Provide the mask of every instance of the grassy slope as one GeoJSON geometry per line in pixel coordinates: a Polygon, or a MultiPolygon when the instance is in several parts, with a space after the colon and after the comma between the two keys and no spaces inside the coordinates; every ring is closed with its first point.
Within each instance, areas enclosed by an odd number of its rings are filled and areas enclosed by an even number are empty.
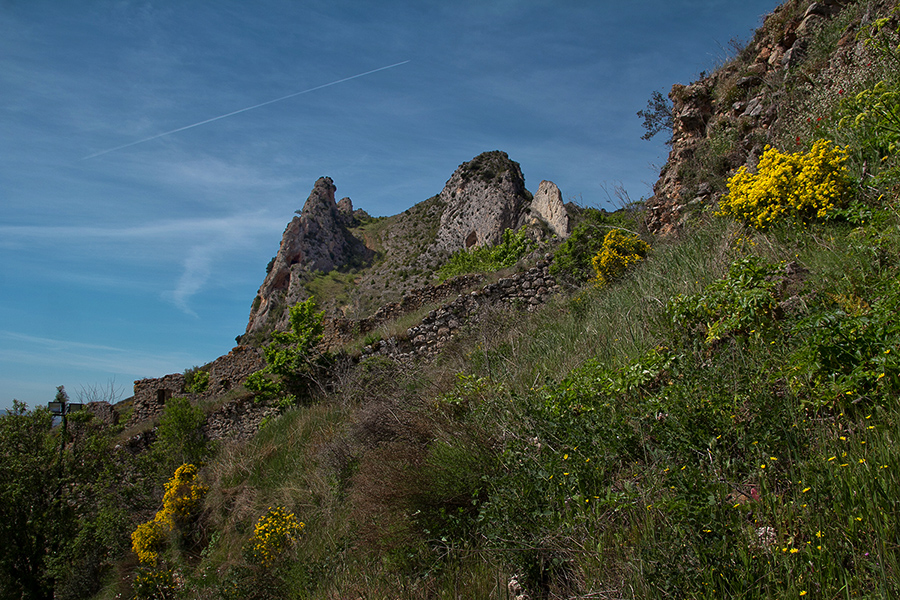
{"type": "MultiPolygon", "coordinates": [[[[533,597],[650,598],[900,597],[900,461],[895,447],[900,437],[898,286],[900,235],[896,179],[887,178],[855,187],[857,220],[753,230],[707,212],[697,215],[692,230],[678,242],[657,241],[650,259],[623,281],[603,289],[586,289],[531,316],[496,307],[433,363],[410,370],[377,358],[340,372],[335,390],[272,421],[248,446],[224,448],[205,471],[211,488],[202,520],[211,541],[200,558],[169,551],[167,567],[181,572],[187,597],[212,597],[238,585],[240,597],[367,598],[508,598],[513,575],[533,597]],[[672,322],[671,301],[680,296],[710,302],[732,263],[753,256],[771,266],[774,278],[732,285],[736,301],[722,309],[744,319],[728,335],[707,344],[705,322],[672,322]],[[253,567],[242,552],[258,517],[275,504],[290,508],[307,524],[297,546],[272,568],[253,567]],[[771,311],[740,303],[757,290],[778,306],[771,311]],[[777,278],[791,261],[804,269],[801,275],[777,278]]],[[[816,101],[818,114],[834,114],[839,98],[823,105],[812,91],[789,79],[785,121],[774,137],[808,144],[817,136],[841,133],[808,128],[803,108],[816,101]]],[[[896,77],[887,70],[871,72],[874,79],[896,77]]],[[[822,44],[835,43],[830,30],[819,37],[822,44]]],[[[897,168],[894,153],[883,168],[897,168]]]]}

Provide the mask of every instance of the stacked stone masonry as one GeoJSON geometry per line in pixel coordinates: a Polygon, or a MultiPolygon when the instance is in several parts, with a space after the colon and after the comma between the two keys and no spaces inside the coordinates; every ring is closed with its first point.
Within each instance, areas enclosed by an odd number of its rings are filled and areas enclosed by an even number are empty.
{"type": "Polygon", "coordinates": [[[459,295],[452,301],[429,313],[420,324],[407,330],[406,339],[393,338],[372,344],[363,350],[364,355],[386,355],[396,360],[409,361],[432,357],[437,354],[459,329],[467,322],[477,318],[480,309],[490,304],[507,303],[532,312],[560,291],[560,287],[549,271],[549,256],[545,256],[543,260],[527,271],[510,276],[471,292],[459,295]]]}
{"type": "Polygon", "coordinates": [[[399,302],[391,303],[382,307],[371,316],[360,320],[354,320],[341,317],[327,319],[325,323],[325,345],[330,348],[336,347],[358,335],[368,333],[382,324],[389,322],[429,304],[435,304],[449,297],[459,295],[462,291],[476,286],[484,281],[484,275],[463,275],[444,282],[438,285],[415,289],[406,294],[399,302]]]}
{"type": "MultiPolygon", "coordinates": [[[[153,378],[134,381],[133,411],[127,425],[131,426],[155,417],[161,413],[167,401],[174,397],[188,397],[194,402],[221,396],[232,388],[242,383],[247,376],[263,367],[264,362],[259,350],[248,346],[237,346],[228,354],[217,359],[202,369],[209,371],[209,385],[202,394],[190,394],[186,392],[184,375],[180,373],[167,375],[161,378],[153,378]]],[[[224,411],[226,406],[219,410],[224,411]]]]}

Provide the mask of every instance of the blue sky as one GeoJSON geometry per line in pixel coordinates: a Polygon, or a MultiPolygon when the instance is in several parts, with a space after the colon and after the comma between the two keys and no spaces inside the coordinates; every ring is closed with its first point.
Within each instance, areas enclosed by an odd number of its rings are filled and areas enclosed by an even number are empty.
{"type": "Polygon", "coordinates": [[[52,400],[57,385],[65,385],[73,398],[81,389],[114,381],[129,396],[133,380],[179,372],[227,353],[245,328],[252,300],[286,225],[320,176],[332,176],[339,192],[373,215],[393,215],[439,192],[457,166],[484,151],[499,149],[521,164],[530,191],[544,178],[556,182],[566,199],[609,208],[607,190],[622,184],[634,201],[648,195],[668,152],[661,139],[646,143],[637,113],[655,89],[667,92],[673,83],[687,83],[724,61],[732,38],[746,39],[778,2],[771,0],[621,0],[382,0],[378,1],[0,0],[0,409],[16,398],[32,406],[52,400]],[[268,104],[194,127],[188,126],[264,103],[268,104]]]}

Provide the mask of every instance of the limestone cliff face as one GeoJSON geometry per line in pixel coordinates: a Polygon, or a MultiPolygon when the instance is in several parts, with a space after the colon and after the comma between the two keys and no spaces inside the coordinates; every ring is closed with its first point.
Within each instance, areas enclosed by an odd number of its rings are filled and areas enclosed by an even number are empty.
{"type": "Polygon", "coordinates": [[[538,191],[534,196],[531,206],[532,213],[546,223],[551,232],[561,238],[567,238],[570,232],[570,223],[569,216],[563,201],[562,195],[559,189],[553,182],[544,180],[540,183],[538,191]]]}
{"type": "Polygon", "coordinates": [[[451,253],[460,249],[476,246],[497,244],[506,229],[516,229],[525,223],[526,211],[530,207],[532,196],[525,188],[524,179],[518,163],[511,161],[506,153],[498,151],[484,153],[459,167],[447,182],[439,197],[445,204],[435,243],[437,249],[451,253]]]}
{"type": "Polygon", "coordinates": [[[286,328],[288,317],[288,307],[306,298],[307,294],[303,285],[308,275],[316,271],[328,272],[348,264],[364,262],[371,259],[373,253],[346,229],[353,219],[352,203],[348,197],[335,203],[336,186],[330,178],[322,177],[315,184],[299,216],[294,217],[285,230],[278,252],[254,301],[246,332],[250,333],[265,328],[271,319],[278,329],[286,328]]]}

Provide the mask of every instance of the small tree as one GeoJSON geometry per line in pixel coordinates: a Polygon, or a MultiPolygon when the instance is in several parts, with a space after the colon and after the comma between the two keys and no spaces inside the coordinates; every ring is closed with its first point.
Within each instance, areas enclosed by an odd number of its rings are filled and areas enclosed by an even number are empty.
{"type": "Polygon", "coordinates": [[[208,455],[208,442],[202,430],[205,420],[204,412],[200,407],[192,406],[187,398],[179,397],[168,401],[160,418],[154,450],[165,458],[164,462],[167,467],[176,464],[200,462],[208,455]]]}
{"type": "Polygon", "coordinates": [[[290,327],[288,331],[274,333],[272,342],[263,349],[266,362],[266,367],[247,378],[245,386],[263,398],[281,397],[290,402],[296,401],[296,396],[302,392],[313,368],[311,358],[316,347],[322,341],[324,329],[324,311],[316,313],[316,304],[313,296],[296,304],[290,308],[290,327]]]}
{"type": "MultiPolygon", "coordinates": [[[[649,140],[658,133],[664,130],[672,131],[674,126],[671,103],[660,91],[654,91],[648,101],[646,109],[638,111],[636,115],[643,119],[643,127],[645,132],[640,139],[649,140]]],[[[666,143],[672,143],[670,138],[666,143]]]]}

